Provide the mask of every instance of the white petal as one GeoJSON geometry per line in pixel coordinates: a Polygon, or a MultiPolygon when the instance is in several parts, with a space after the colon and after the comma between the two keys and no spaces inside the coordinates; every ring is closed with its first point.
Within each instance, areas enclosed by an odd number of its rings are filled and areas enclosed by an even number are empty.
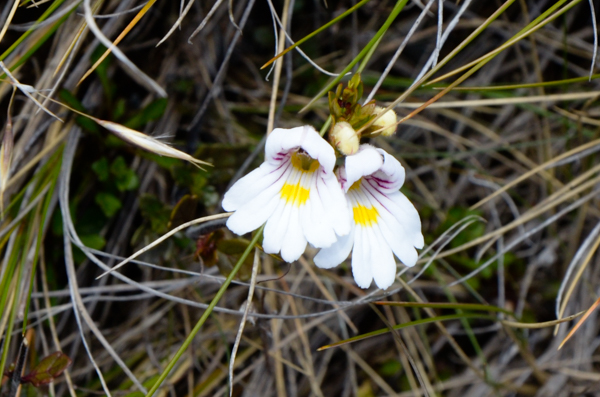
{"type": "Polygon", "coordinates": [[[368,236],[365,235],[366,232],[364,228],[360,227],[355,227],[354,246],[352,254],[352,270],[353,276],[358,286],[365,289],[371,285],[372,279],[371,267],[369,261],[369,246],[368,236]]]}
{"type": "Polygon", "coordinates": [[[263,248],[266,253],[276,254],[280,252],[288,225],[292,207],[286,204],[285,200],[279,199],[276,208],[267,221],[264,232],[263,244],[263,248]]]}
{"type": "Polygon", "coordinates": [[[371,271],[376,284],[380,289],[386,289],[394,283],[396,272],[396,263],[393,256],[392,251],[381,234],[381,232],[377,226],[365,230],[369,236],[369,247],[371,271]]]}
{"type": "Polygon", "coordinates": [[[265,146],[265,161],[271,163],[276,164],[280,162],[292,149],[300,147],[304,139],[305,131],[304,127],[295,127],[297,128],[288,129],[276,128],[268,136],[265,146]]]}
{"type": "Polygon", "coordinates": [[[292,262],[298,259],[304,252],[306,248],[307,242],[299,222],[299,213],[297,207],[292,207],[286,234],[281,249],[281,257],[287,262],[292,262]]]}
{"type": "Polygon", "coordinates": [[[379,225],[383,238],[387,245],[402,262],[406,266],[411,267],[415,265],[418,258],[418,255],[413,243],[408,237],[399,222],[388,213],[385,214],[389,216],[380,216],[379,225]]]}
{"type": "Polygon", "coordinates": [[[314,262],[316,266],[327,269],[335,267],[344,261],[350,253],[354,242],[354,232],[352,231],[346,235],[341,237],[332,246],[320,250],[318,254],[314,258],[314,262]]]}
{"type": "Polygon", "coordinates": [[[322,248],[331,246],[337,239],[333,227],[334,226],[326,213],[322,199],[317,188],[317,176],[314,174],[310,188],[310,195],[308,200],[305,205],[300,208],[300,222],[305,235],[308,242],[315,247],[322,248]]]}
{"type": "Polygon", "coordinates": [[[304,126],[305,132],[304,138],[300,148],[304,149],[313,159],[317,159],[323,169],[327,174],[332,174],[336,161],[335,152],[332,146],[324,139],[320,135],[312,126],[304,126]]]}
{"type": "Polygon", "coordinates": [[[276,165],[267,163],[264,163],[259,167],[237,181],[225,194],[223,199],[222,206],[225,211],[234,211],[246,204],[271,185],[280,180],[290,166],[291,168],[291,163],[280,163],[276,165]]]}
{"type": "Polygon", "coordinates": [[[383,164],[378,172],[373,175],[375,177],[386,182],[384,187],[392,191],[398,191],[405,181],[405,170],[404,168],[397,159],[381,149],[376,149],[384,158],[383,164]]]}
{"type": "Polygon", "coordinates": [[[274,195],[269,196],[270,191],[265,191],[248,204],[236,211],[233,215],[228,218],[226,225],[231,231],[239,235],[242,235],[256,229],[266,222],[267,220],[276,209],[277,204],[280,200],[278,196],[274,195]]]}
{"type": "Polygon", "coordinates": [[[416,211],[410,202],[401,193],[396,192],[390,196],[383,194],[364,181],[361,184],[360,189],[352,192],[352,197],[354,197],[363,205],[376,208],[379,215],[378,224],[382,233],[381,239],[385,241],[397,257],[407,266],[414,266],[417,260],[418,255],[414,247],[414,242],[422,241],[423,239],[420,228],[420,220],[416,211]],[[392,206],[397,213],[402,212],[405,216],[400,217],[396,216],[389,210],[392,206]],[[410,213],[414,210],[414,214],[410,213]]]}
{"type": "Polygon", "coordinates": [[[364,144],[360,146],[358,153],[351,156],[347,156],[345,162],[345,166],[346,182],[344,188],[345,192],[351,187],[353,183],[357,181],[364,176],[372,174],[381,168],[383,164],[383,156],[371,145],[364,144]]]}
{"type": "Polygon", "coordinates": [[[345,196],[335,176],[327,177],[320,175],[317,181],[316,187],[323,204],[328,222],[330,222],[335,232],[339,237],[350,233],[351,217],[350,210],[345,196]]]}
{"type": "Polygon", "coordinates": [[[419,215],[413,204],[400,191],[387,194],[384,194],[372,187],[369,183],[361,185],[370,196],[371,196],[388,212],[400,223],[405,232],[406,239],[414,246],[419,249],[423,247],[424,241],[421,229],[421,223],[419,215]]]}

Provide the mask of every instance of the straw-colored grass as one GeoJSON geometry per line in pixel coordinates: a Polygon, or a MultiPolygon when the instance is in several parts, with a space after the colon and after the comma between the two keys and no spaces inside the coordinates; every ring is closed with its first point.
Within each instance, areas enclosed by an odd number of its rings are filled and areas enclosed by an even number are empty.
{"type": "Polygon", "coordinates": [[[6,373],[0,391],[8,396],[224,396],[577,396],[598,394],[599,332],[596,309],[600,284],[599,136],[597,36],[594,1],[573,0],[484,2],[439,0],[334,2],[181,1],[87,0],[10,1],[0,6],[0,119],[3,123],[0,158],[0,373],[6,373]],[[330,122],[326,93],[358,71],[366,87],[362,104],[372,100],[399,113],[397,134],[370,140],[399,159],[408,173],[403,191],[419,210],[426,243],[415,268],[399,266],[396,281],[387,291],[357,288],[348,261],[334,270],[318,270],[311,261],[316,251],[310,248],[296,263],[288,264],[259,250],[262,229],[242,239],[226,230],[220,200],[227,188],[261,162],[266,134],[274,128],[309,124],[326,132],[330,122]],[[60,350],[74,362],[46,386],[20,384],[43,358],[60,350]]]}

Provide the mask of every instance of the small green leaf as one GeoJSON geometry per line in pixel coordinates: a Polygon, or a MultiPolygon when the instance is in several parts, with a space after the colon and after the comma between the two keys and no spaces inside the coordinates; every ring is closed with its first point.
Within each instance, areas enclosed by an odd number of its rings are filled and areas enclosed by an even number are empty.
{"type": "Polygon", "coordinates": [[[146,194],[140,197],[139,204],[141,213],[143,218],[150,222],[152,231],[161,234],[167,231],[171,214],[171,210],[164,205],[156,196],[150,194],[146,194]]]}
{"type": "Polygon", "coordinates": [[[152,102],[141,111],[125,123],[126,127],[134,129],[138,129],[146,124],[151,121],[159,119],[163,115],[165,110],[168,103],[166,98],[161,98],[152,102]]]}
{"type": "Polygon", "coordinates": [[[46,357],[27,375],[21,378],[21,383],[30,383],[36,387],[48,384],[63,373],[62,372],[73,362],[70,358],[61,352],[56,352],[46,357]]]}
{"type": "Polygon", "coordinates": [[[112,217],[122,206],[121,201],[115,196],[109,193],[105,192],[99,192],[95,197],[95,202],[99,205],[103,212],[107,217],[112,217]]]}
{"type": "Polygon", "coordinates": [[[116,180],[116,185],[119,191],[125,191],[132,190],[138,187],[139,183],[139,179],[136,173],[126,165],[125,161],[120,155],[112,163],[110,168],[110,172],[115,176],[116,180]]]}
{"type": "Polygon", "coordinates": [[[113,116],[112,120],[117,120],[121,118],[125,113],[126,109],[126,103],[125,99],[121,98],[119,98],[116,102],[114,106],[113,112],[113,116]]]}
{"type": "Polygon", "coordinates": [[[391,359],[383,363],[380,368],[379,372],[381,375],[389,377],[394,376],[399,374],[402,369],[402,365],[399,361],[395,359],[391,359]]]}
{"type": "MultiPolygon", "coordinates": [[[[70,92],[66,90],[61,90],[59,94],[60,99],[68,105],[73,108],[83,113],[87,113],[87,111],[78,99],[70,92]]],[[[77,124],[85,130],[92,133],[99,134],[100,131],[98,126],[95,122],[88,118],[83,116],[76,116],[75,120],[77,124]]]]}
{"type": "MultiPolygon", "coordinates": [[[[96,68],[94,71],[97,75],[105,91],[106,95],[109,100],[112,100],[117,88],[116,84],[115,84],[113,79],[109,78],[108,73],[108,69],[110,62],[112,59],[112,54],[109,54],[96,68]]],[[[94,50],[90,57],[91,64],[94,64],[103,54],[107,48],[100,44],[94,50]]]]}
{"type": "Polygon", "coordinates": [[[99,160],[93,163],[91,167],[98,177],[99,181],[104,181],[108,180],[109,174],[109,167],[107,159],[104,157],[99,160]]]}
{"type": "Polygon", "coordinates": [[[97,234],[94,234],[90,235],[80,235],[80,238],[83,244],[88,247],[94,249],[100,250],[101,249],[105,247],[106,241],[103,236],[97,234]]]}

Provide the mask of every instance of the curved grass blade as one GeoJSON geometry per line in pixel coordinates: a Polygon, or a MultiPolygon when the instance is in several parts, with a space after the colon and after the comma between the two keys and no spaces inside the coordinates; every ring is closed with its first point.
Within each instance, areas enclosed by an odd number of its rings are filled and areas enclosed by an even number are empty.
{"type": "Polygon", "coordinates": [[[563,346],[574,334],[583,324],[589,316],[600,304],[600,298],[598,298],[592,306],[587,310],[583,316],[572,329],[563,340],[558,347],[557,350],[560,350],[563,346]]]}
{"type": "MultiPolygon", "coordinates": [[[[473,318],[493,321],[497,319],[495,317],[472,313],[464,313],[462,314],[457,314],[438,316],[404,323],[393,326],[393,330],[397,330],[413,326],[427,324],[439,321],[444,321],[457,320],[463,318],[473,318]]],[[[348,343],[352,343],[358,341],[385,334],[392,331],[388,328],[378,330],[360,335],[327,345],[318,348],[317,351],[322,351],[333,347],[337,347],[348,343]]]]}
{"type": "Polygon", "coordinates": [[[423,303],[415,302],[401,302],[379,301],[375,302],[375,304],[380,305],[395,306],[400,307],[423,308],[455,309],[478,311],[483,311],[498,312],[509,315],[514,318],[514,313],[496,306],[490,305],[470,303],[448,303],[442,302],[438,303],[434,302],[423,303]]]}
{"type": "MultiPolygon", "coordinates": [[[[122,39],[134,28],[139,21],[146,13],[156,2],[158,0],[149,0],[145,5],[136,15],[133,19],[125,28],[114,41],[113,43],[115,46],[119,44],[122,39]]],[[[104,60],[111,52],[111,48],[107,48],[107,49],[92,66],[83,76],[78,82],[77,85],[81,84],[104,60]]]]}
{"type": "MultiPolygon", "coordinates": [[[[9,55],[30,35],[35,31],[37,25],[35,23],[31,28],[24,33],[5,51],[0,56],[0,60],[3,60],[9,55]]],[[[42,22],[50,16],[65,0],[56,0],[37,20],[38,23],[42,22]]]]}
{"type": "MultiPolygon", "coordinates": [[[[452,91],[472,91],[474,92],[483,91],[516,90],[526,88],[536,88],[557,86],[573,84],[574,83],[585,82],[600,78],[600,74],[595,74],[590,77],[581,77],[566,79],[542,82],[522,84],[509,84],[493,86],[464,86],[454,87],[452,91]]],[[[435,90],[441,90],[447,88],[447,86],[431,87],[435,90]]]]}
{"type": "Polygon", "coordinates": [[[1,42],[14,16],[19,5],[19,0],[14,0],[13,6],[12,7],[1,31],[0,32],[0,42],[1,42]]]}
{"type": "Polygon", "coordinates": [[[278,59],[290,51],[303,43],[322,31],[333,25],[352,13],[365,4],[371,0],[363,0],[358,3],[346,11],[322,26],[298,41],[293,44],[274,57],[262,66],[261,69],[265,68],[278,59]]]}
{"type": "MultiPolygon", "coordinates": [[[[507,41],[504,45],[499,47],[492,52],[502,51],[502,47],[506,45],[511,41],[516,40],[515,42],[525,37],[526,34],[532,33],[540,27],[544,25],[544,19],[548,17],[563,4],[569,0],[559,0],[547,10],[541,14],[513,36],[511,40],[507,41]],[[519,36],[524,36],[517,40],[519,36]],[[541,24],[539,27],[536,25],[541,24]]],[[[488,53],[475,60],[452,71],[434,79],[425,84],[426,85],[434,84],[445,79],[477,65],[481,61],[486,59],[492,53],[488,53]]],[[[582,0],[575,0],[572,5],[580,2],[582,0]]],[[[587,80],[590,77],[586,77],[587,80]]]]}
{"type": "MultiPolygon", "coordinates": [[[[523,33],[518,34],[502,45],[488,54],[478,59],[482,59],[475,64],[475,65],[455,81],[432,98],[425,102],[424,104],[401,119],[397,124],[400,124],[420,113],[423,110],[433,103],[436,102],[455,87],[462,83],[503,51],[519,41],[529,36],[547,24],[551,22],[583,0],[573,0],[573,1],[549,16],[536,25],[528,29],[524,29],[523,33]]],[[[433,83],[439,81],[439,79],[435,79],[429,83],[433,83]]],[[[375,121],[376,117],[371,123],[375,121]]],[[[362,128],[366,128],[368,125],[362,128]]]]}
{"type": "MultiPolygon", "coordinates": [[[[518,328],[533,329],[551,327],[561,323],[570,321],[575,318],[580,316],[585,312],[581,312],[571,316],[556,320],[546,322],[534,323],[526,323],[503,320],[498,321],[497,317],[473,313],[465,313],[439,316],[417,320],[405,323],[399,324],[393,327],[394,330],[441,321],[475,319],[480,319],[484,320],[497,321],[507,326],[514,328],[518,328]]],[[[391,332],[390,328],[386,328],[374,331],[343,340],[335,343],[323,346],[316,350],[321,351],[331,348],[358,341],[391,332]]],[[[393,302],[385,302],[388,303],[395,303],[393,302]]],[[[382,302],[376,302],[379,304],[382,302]]],[[[487,307],[487,310],[491,307],[487,307]]]]}

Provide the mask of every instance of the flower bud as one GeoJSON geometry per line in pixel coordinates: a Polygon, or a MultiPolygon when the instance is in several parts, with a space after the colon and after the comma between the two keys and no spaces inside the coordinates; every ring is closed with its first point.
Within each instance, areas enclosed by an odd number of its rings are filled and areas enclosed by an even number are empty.
{"type": "MultiPolygon", "coordinates": [[[[396,126],[397,118],[396,114],[393,110],[389,110],[382,115],[373,123],[372,127],[377,130],[384,128],[386,128],[380,132],[384,136],[389,136],[393,135],[396,131],[396,126]]],[[[378,116],[383,112],[385,108],[377,106],[375,109],[375,112],[378,116]]]]}
{"type": "Polygon", "coordinates": [[[349,123],[344,121],[339,121],[341,122],[336,123],[330,133],[330,141],[334,147],[338,149],[342,154],[347,155],[351,155],[357,152],[359,147],[359,138],[356,132],[353,128],[349,123]]]}

